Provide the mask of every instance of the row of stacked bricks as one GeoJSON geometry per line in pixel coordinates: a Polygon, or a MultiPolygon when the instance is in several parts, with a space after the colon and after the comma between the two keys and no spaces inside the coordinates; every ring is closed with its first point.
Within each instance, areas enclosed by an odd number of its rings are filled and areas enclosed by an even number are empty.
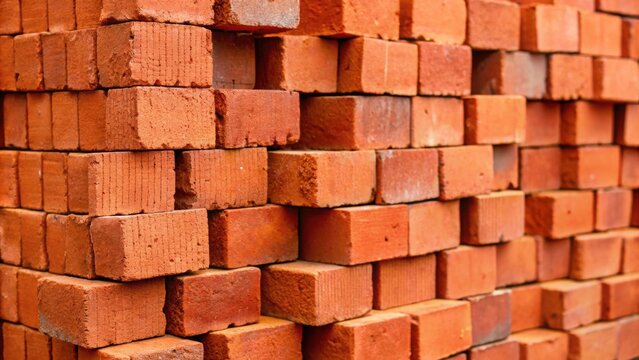
{"type": "Polygon", "coordinates": [[[631,359],[639,356],[639,228],[639,182],[639,19],[639,3],[629,0],[216,0],[0,0],[0,88],[2,95],[0,175],[0,311],[3,359],[101,360],[140,359],[631,359]]]}

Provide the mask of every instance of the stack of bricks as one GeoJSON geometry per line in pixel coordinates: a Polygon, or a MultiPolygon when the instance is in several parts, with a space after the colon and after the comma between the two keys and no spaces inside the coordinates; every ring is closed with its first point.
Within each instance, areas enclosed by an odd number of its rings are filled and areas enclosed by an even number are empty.
{"type": "Polygon", "coordinates": [[[10,360],[221,359],[456,359],[631,359],[639,356],[639,19],[639,2],[611,0],[43,0],[0,0],[0,263],[1,358],[10,360]]]}

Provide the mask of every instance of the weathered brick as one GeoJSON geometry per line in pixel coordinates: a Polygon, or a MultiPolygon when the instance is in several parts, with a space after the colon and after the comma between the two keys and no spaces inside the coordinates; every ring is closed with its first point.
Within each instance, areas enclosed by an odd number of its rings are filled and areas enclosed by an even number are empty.
{"type": "Polygon", "coordinates": [[[461,239],[462,243],[475,245],[496,243],[508,241],[521,237],[524,233],[525,208],[524,193],[519,191],[502,191],[484,195],[480,195],[461,200],[461,239]]]}
{"type": "Polygon", "coordinates": [[[562,330],[568,330],[595,322],[601,318],[601,285],[598,281],[578,282],[570,280],[558,280],[542,284],[542,310],[546,325],[551,328],[562,330]]]}
{"type": "Polygon", "coordinates": [[[592,231],[594,227],[594,196],[592,192],[588,191],[549,191],[547,192],[542,192],[531,195],[526,199],[526,233],[545,236],[550,238],[557,239],[592,231]]]}
{"type": "Polygon", "coordinates": [[[574,279],[583,280],[603,277],[619,273],[621,264],[622,238],[613,232],[609,233],[603,232],[576,236],[573,240],[571,254],[571,269],[570,276],[574,279]]]}
{"type": "Polygon", "coordinates": [[[493,52],[477,53],[473,55],[472,88],[472,92],[476,94],[521,95],[531,99],[541,99],[546,93],[547,62],[544,55],[517,51],[510,52],[504,51],[495,51],[493,52]]]}
{"type": "Polygon", "coordinates": [[[471,86],[472,60],[472,52],[470,47],[458,45],[439,44],[427,42],[418,42],[419,56],[419,70],[418,91],[420,95],[451,96],[460,96],[470,94],[471,86]]]}
{"type": "Polygon", "coordinates": [[[464,109],[462,100],[454,98],[434,97],[413,97],[411,101],[411,147],[417,148],[426,147],[459,145],[463,145],[464,141],[464,109]]]}
{"type": "Polygon", "coordinates": [[[511,333],[511,318],[512,314],[511,305],[511,294],[509,290],[499,290],[490,294],[472,297],[468,299],[471,308],[472,332],[473,346],[481,345],[505,339],[511,333]]]}
{"type": "Polygon", "coordinates": [[[130,360],[147,357],[147,358],[170,359],[197,360],[203,359],[204,352],[202,343],[196,341],[168,336],[164,336],[156,338],[132,342],[127,344],[116,345],[94,350],[79,348],[77,356],[79,360],[91,360],[95,359],[106,360],[130,360]]]}
{"type": "MultiPolygon", "coordinates": [[[[213,72],[213,87],[217,89],[253,89],[256,84],[256,49],[256,45],[255,40],[252,34],[227,32],[221,31],[213,31],[213,61],[214,65],[213,72]]],[[[266,88],[261,85],[260,88],[266,88]]]]}
{"type": "Polygon", "coordinates": [[[376,187],[376,204],[389,204],[413,202],[439,197],[438,166],[438,155],[435,149],[405,149],[403,150],[380,150],[376,152],[377,160],[376,172],[377,176],[376,187]]]}
{"type": "Polygon", "coordinates": [[[160,2],[149,0],[102,0],[102,10],[100,16],[101,22],[106,23],[133,21],[149,21],[153,22],[202,25],[211,26],[214,22],[214,0],[205,0],[193,1],[185,3],[175,2],[160,2]]]}
{"type": "Polygon", "coordinates": [[[283,30],[297,28],[300,21],[300,8],[302,1],[296,0],[284,0],[264,2],[255,2],[249,3],[239,0],[219,0],[215,2],[214,9],[215,13],[214,22],[216,28],[231,31],[256,32],[279,32],[283,30]]]}
{"type": "Polygon", "coordinates": [[[493,156],[492,147],[487,145],[475,146],[447,147],[438,149],[439,157],[440,199],[445,200],[449,200],[488,193],[492,187],[493,183],[493,156]]]}

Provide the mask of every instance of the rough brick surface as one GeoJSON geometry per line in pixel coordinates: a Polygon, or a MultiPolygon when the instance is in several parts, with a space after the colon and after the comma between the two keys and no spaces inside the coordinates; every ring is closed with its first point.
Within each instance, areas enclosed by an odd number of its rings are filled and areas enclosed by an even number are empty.
{"type": "Polygon", "coordinates": [[[480,145],[482,146],[472,146],[441,148],[438,149],[439,155],[440,197],[443,200],[448,200],[488,193],[492,187],[493,177],[493,162],[492,146],[480,145]]]}
{"type": "Polygon", "coordinates": [[[512,314],[511,305],[511,294],[509,290],[499,290],[490,294],[468,298],[471,308],[472,330],[473,345],[483,345],[492,342],[505,339],[511,333],[511,318],[512,314]]]}
{"type": "Polygon", "coordinates": [[[420,95],[451,96],[469,95],[471,89],[472,55],[471,48],[467,46],[419,42],[419,74],[418,91],[420,95]]]}
{"type": "Polygon", "coordinates": [[[374,308],[381,310],[398,306],[406,305],[435,298],[436,260],[435,254],[382,261],[373,264],[374,308]]]}
{"type": "Polygon", "coordinates": [[[436,201],[432,201],[413,204],[408,204],[409,220],[409,255],[413,256],[420,255],[456,247],[460,244],[460,212],[459,201],[454,200],[444,202],[436,201]]]}
{"type": "Polygon", "coordinates": [[[524,233],[525,208],[524,193],[517,191],[505,191],[501,192],[496,192],[486,195],[480,195],[461,200],[461,239],[462,243],[475,245],[486,244],[490,244],[508,241],[521,237],[524,233]]]}
{"type": "Polygon", "coordinates": [[[214,10],[215,14],[214,21],[216,28],[229,31],[260,32],[278,32],[283,30],[296,28],[300,22],[300,7],[304,1],[294,0],[281,0],[265,2],[255,2],[249,3],[237,0],[223,0],[219,1],[215,1],[214,10]]]}
{"type": "Polygon", "coordinates": [[[441,43],[462,44],[466,37],[466,29],[467,9],[464,1],[456,0],[441,2],[429,2],[425,3],[420,1],[409,0],[400,2],[400,34],[401,38],[421,39],[441,43]],[[438,14],[438,16],[430,16],[430,14],[438,14]]]}
{"type": "Polygon", "coordinates": [[[103,23],[122,22],[134,20],[170,23],[182,23],[198,25],[213,25],[214,15],[214,0],[198,0],[187,3],[169,2],[160,2],[149,0],[102,0],[102,10],[100,15],[100,19],[103,23]]]}
{"type": "Polygon", "coordinates": [[[594,227],[594,196],[592,192],[586,191],[551,191],[538,193],[532,195],[526,199],[526,232],[532,234],[536,234],[558,239],[581,233],[590,232],[594,227]]]}
{"type": "Polygon", "coordinates": [[[569,330],[580,326],[589,324],[600,319],[601,315],[601,287],[600,283],[596,281],[582,282],[577,282],[569,280],[556,280],[558,281],[549,282],[542,284],[542,311],[546,324],[553,329],[569,330]]]}
{"type": "Polygon", "coordinates": [[[439,193],[438,170],[438,155],[435,149],[408,149],[404,150],[382,150],[376,152],[377,160],[376,204],[390,204],[421,201],[438,197],[439,193]]]}
{"type": "Polygon", "coordinates": [[[545,94],[546,88],[547,66],[546,58],[540,54],[516,51],[512,52],[506,51],[496,51],[492,52],[478,53],[473,54],[472,93],[485,94],[512,95],[522,95],[528,98],[541,99],[545,94]]]}
{"type": "Polygon", "coordinates": [[[455,299],[492,292],[496,286],[496,274],[497,270],[496,261],[496,251],[495,246],[472,247],[470,246],[461,246],[454,249],[443,251],[437,254],[437,292],[438,298],[455,299]]]}
{"type": "Polygon", "coordinates": [[[468,18],[468,25],[466,43],[475,49],[488,50],[494,49],[515,50],[519,50],[520,40],[520,13],[519,6],[512,2],[501,0],[467,0],[468,18]],[[499,26],[494,26],[495,23],[499,23],[499,26]]]}
{"type": "Polygon", "coordinates": [[[79,359],[88,360],[92,359],[111,360],[122,359],[131,360],[141,358],[158,358],[170,360],[176,360],[180,359],[189,360],[195,360],[202,359],[204,352],[202,343],[195,341],[169,336],[165,336],[156,338],[132,342],[127,344],[111,346],[96,350],[91,350],[79,348],[77,355],[79,359]]]}
{"type": "Polygon", "coordinates": [[[463,103],[460,99],[437,97],[413,97],[411,103],[411,146],[415,148],[441,146],[462,145],[464,141],[464,112],[463,103]]]}

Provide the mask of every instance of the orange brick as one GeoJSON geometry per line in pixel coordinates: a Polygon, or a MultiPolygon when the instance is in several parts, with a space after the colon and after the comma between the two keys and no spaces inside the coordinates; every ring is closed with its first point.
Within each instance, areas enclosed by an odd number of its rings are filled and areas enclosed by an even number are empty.
{"type": "Polygon", "coordinates": [[[520,168],[519,172],[520,176],[520,186],[523,191],[529,192],[560,189],[561,183],[561,148],[552,146],[554,147],[534,148],[524,148],[520,150],[520,168]]]}
{"type": "Polygon", "coordinates": [[[579,51],[583,54],[594,55],[619,57],[622,53],[622,21],[620,17],[606,14],[587,11],[579,11],[580,47],[579,51]]]}
{"type": "Polygon", "coordinates": [[[384,96],[322,96],[303,99],[301,103],[301,136],[299,145],[304,148],[330,150],[352,150],[402,148],[408,147],[410,140],[410,124],[411,102],[409,98],[384,96]]]}
{"type": "Polygon", "coordinates": [[[621,150],[621,162],[620,177],[619,181],[621,186],[630,187],[635,187],[639,186],[639,168],[636,167],[639,163],[639,149],[632,147],[622,147],[621,150]]]}
{"type": "Polygon", "coordinates": [[[561,104],[550,102],[528,101],[526,105],[526,129],[523,143],[519,146],[539,146],[558,145],[560,141],[561,117],[561,104]]]}
{"type": "Polygon", "coordinates": [[[144,22],[127,22],[129,23],[99,27],[97,31],[97,60],[100,85],[104,87],[122,87],[138,85],[150,85],[196,87],[210,87],[213,78],[212,45],[212,35],[210,30],[201,27],[144,22]]]}
{"type": "Polygon", "coordinates": [[[91,279],[96,277],[95,270],[95,257],[93,249],[93,243],[91,238],[90,229],[91,218],[87,216],[83,216],[69,215],[65,227],[66,235],[64,238],[64,272],[67,274],[91,279]]]}
{"type": "Polygon", "coordinates": [[[571,238],[561,239],[546,239],[539,237],[536,238],[537,260],[537,277],[539,281],[546,281],[560,279],[569,276],[571,264],[571,238]]]}
{"type": "Polygon", "coordinates": [[[38,209],[42,209],[43,204],[42,181],[42,152],[19,152],[18,157],[18,171],[19,179],[20,201],[22,208],[38,209]]]}
{"type": "Polygon", "coordinates": [[[569,7],[541,4],[539,5],[525,6],[521,8],[521,49],[528,51],[539,52],[577,52],[579,49],[579,22],[577,9],[569,7]]]}
{"type": "Polygon", "coordinates": [[[20,205],[19,193],[18,166],[18,152],[16,151],[5,150],[0,152],[0,206],[5,207],[19,207],[20,205]]]}
{"type": "Polygon", "coordinates": [[[339,322],[321,327],[309,327],[304,334],[304,358],[314,360],[326,360],[339,358],[344,359],[367,359],[378,358],[409,359],[411,355],[411,322],[408,315],[396,313],[375,312],[361,318],[339,322]]]}
{"type": "Polygon", "coordinates": [[[204,346],[204,359],[214,359],[220,356],[230,359],[237,358],[258,358],[266,360],[297,360],[302,358],[302,327],[292,322],[280,319],[265,316],[261,316],[258,323],[208,333],[200,338],[204,346]]]}
{"type": "Polygon", "coordinates": [[[338,80],[338,92],[345,93],[362,93],[404,95],[408,96],[417,94],[418,60],[418,47],[414,44],[388,41],[360,37],[340,42],[338,80]]]}
{"type": "Polygon", "coordinates": [[[469,349],[472,343],[472,331],[470,303],[463,301],[442,300],[438,299],[396,308],[392,311],[408,314],[411,318],[412,325],[411,338],[411,344],[412,358],[427,359],[439,359],[469,349]]]}
{"type": "Polygon", "coordinates": [[[47,251],[47,257],[49,265],[48,271],[51,273],[60,274],[64,274],[65,268],[65,260],[66,252],[65,248],[66,228],[68,217],[64,215],[54,214],[48,214],[46,218],[45,233],[45,239],[47,251]]]}
{"type": "Polygon", "coordinates": [[[580,280],[596,278],[612,275],[619,273],[621,262],[622,240],[620,236],[614,233],[596,233],[577,236],[573,239],[571,259],[571,278],[580,280]]]}
{"type": "Polygon", "coordinates": [[[526,110],[525,103],[525,98],[518,96],[476,95],[464,98],[465,118],[465,136],[466,144],[495,144],[512,143],[517,142],[519,132],[522,124],[525,124],[526,110]]]}
{"type": "Polygon", "coordinates": [[[266,205],[267,200],[267,152],[265,148],[257,148],[253,149],[190,151],[183,151],[176,160],[176,208],[180,209],[193,208],[206,208],[210,210],[266,205]]]}
{"type": "Polygon", "coordinates": [[[514,340],[505,340],[485,345],[472,347],[469,352],[469,360],[486,360],[505,359],[503,360],[512,359],[519,359],[519,346],[514,340]]]}
{"type": "MultiPolygon", "coordinates": [[[[0,90],[7,91],[16,91],[15,74],[14,43],[13,36],[0,36],[0,51],[3,55],[0,59],[0,90]]],[[[11,0],[7,1],[4,1],[0,6],[6,6],[2,8],[3,12],[0,19],[0,34],[2,31],[2,26],[9,23],[9,20],[4,20],[4,11],[10,12],[12,10],[5,8],[12,6],[8,3],[15,0],[11,0]]],[[[19,8],[19,2],[18,4],[18,10],[19,8]]]]}
{"type": "Polygon", "coordinates": [[[83,91],[78,93],[78,116],[79,148],[83,151],[107,150],[106,127],[106,105],[107,93],[104,91],[83,91]]]}
{"type": "MultiPolygon", "coordinates": [[[[257,63],[255,84],[258,88],[297,91],[305,93],[332,93],[337,91],[338,61],[339,43],[335,40],[306,36],[286,36],[268,37],[258,39],[255,46],[256,58],[257,63]],[[306,56],[311,53],[314,56],[306,56]]],[[[216,69],[219,64],[215,63],[216,69]]]]}
{"type": "Polygon", "coordinates": [[[538,359],[557,360],[567,359],[569,354],[569,346],[568,335],[562,332],[543,329],[532,329],[527,331],[521,332],[513,335],[508,338],[513,340],[519,344],[520,354],[520,358],[524,360],[538,359]]]}
{"type": "Polygon", "coordinates": [[[593,61],[591,57],[580,55],[558,54],[553,54],[548,56],[548,72],[546,96],[548,99],[555,100],[589,99],[593,97],[594,90],[593,85],[593,61]]]}
{"type": "Polygon", "coordinates": [[[4,264],[20,265],[22,260],[21,255],[21,232],[20,217],[21,211],[26,211],[19,209],[0,209],[0,226],[2,235],[0,238],[0,258],[4,264]]]}
{"type": "MultiPolygon", "coordinates": [[[[17,90],[31,91],[38,90],[44,90],[44,82],[42,48],[42,42],[40,34],[25,34],[14,37],[15,70],[16,76],[16,86],[17,90]]],[[[45,2],[43,1],[37,0],[37,2],[45,2]]]]}
{"type": "Polygon", "coordinates": [[[91,223],[91,236],[95,258],[96,275],[119,281],[132,281],[182,273],[207,268],[209,263],[207,213],[201,209],[165,213],[95,218],[91,223]]]}
{"type": "Polygon", "coordinates": [[[216,28],[230,31],[257,32],[278,32],[288,29],[294,29],[298,26],[300,19],[300,5],[298,1],[290,0],[267,2],[245,3],[247,2],[236,0],[225,0],[215,2],[214,8],[215,12],[215,17],[214,21],[216,28]]]}
{"type": "Polygon", "coordinates": [[[53,148],[57,150],[77,150],[79,146],[78,93],[74,92],[54,92],[51,96],[51,127],[53,148]]]}
{"type": "Polygon", "coordinates": [[[0,304],[0,318],[7,321],[18,322],[19,317],[18,308],[18,275],[19,267],[4,264],[0,264],[0,294],[3,300],[0,304]]]}
{"type": "Polygon", "coordinates": [[[375,309],[386,309],[398,306],[406,305],[435,298],[436,292],[435,284],[436,272],[436,259],[434,254],[422,256],[381,261],[373,264],[373,278],[374,296],[373,305],[375,309]]]}
{"type": "Polygon", "coordinates": [[[438,298],[455,299],[492,292],[496,286],[496,251],[495,246],[471,247],[473,246],[461,246],[454,249],[443,251],[437,254],[437,294],[438,298]]]}
{"type": "Polygon", "coordinates": [[[490,244],[507,241],[523,236],[524,232],[524,213],[525,205],[523,192],[517,191],[503,191],[489,194],[470,197],[461,201],[461,239],[462,243],[475,245],[484,244],[490,244]]]}
{"type": "Polygon", "coordinates": [[[574,330],[569,333],[569,348],[571,358],[578,359],[594,358],[597,359],[610,359],[617,358],[618,344],[618,332],[617,323],[600,323],[587,326],[574,330]]]}
{"type": "Polygon", "coordinates": [[[26,332],[28,328],[22,325],[7,323],[3,323],[2,326],[3,358],[10,360],[26,359],[27,346],[26,341],[26,332]]]}
{"type": "Polygon", "coordinates": [[[22,29],[20,10],[20,0],[3,0],[0,4],[0,9],[3,11],[0,11],[0,33],[5,34],[9,34],[20,33],[22,29]]]}
{"type": "Polygon", "coordinates": [[[191,89],[152,87],[134,87],[125,89],[115,89],[108,92],[106,104],[106,132],[105,139],[108,150],[128,150],[171,149],[183,148],[192,149],[213,148],[215,144],[215,124],[213,120],[215,116],[215,97],[213,92],[208,89],[191,89]]]}
{"type": "Polygon", "coordinates": [[[514,333],[525,330],[541,327],[543,324],[543,318],[541,309],[542,299],[542,293],[540,285],[536,284],[524,285],[510,288],[511,292],[512,321],[511,330],[514,333]]]}
{"type": "Polygon", "coordinates": [[[295,143],[300,139],[300,117],[299,94],[293,92],[269,90],[241,90],[215,90],[215,97],[217,146],[221,148],[239,148],[255,146],[283,146],[295,143]]]}
{"type": "Polygon", "coordinates": [[[635,59],[639,59],[639,21],[635,19],[627,18],[622,18],[622,55],[625,57],[629,57],[635,59]]]}
{"type": "Polygon", "coordinates": [[[296,208],[273,205],[258,207],[227,210],[209,213],[209,230],[210,262],[211,266],[227,268],[236,268],[251,265],[260,265],[295,260],[298,256],[298,212],[296,208]]]}
{"type": "Polygon", "coordinates": [[[27,107],[27,127],[29,148],[36,150],[50,150],[53,148],[52,135],[52,126],[51,97],[50,93],[26,93],[27,107]]]}
{"type": "Polygon", "coordinates": [[[54,33],[52,34],[43,34],[41,38],[42,46],[42,59],[43,67],[44,87],[48,90],[61,90],[67,87],[66,55],[66,33],[54,33]]]}
{"type": "Polygon", "coordinates": [[[305,151],[277,151],[268,153],[268,169],[269,173],[268,190],[269,202],[276,204],[311,207],[333,207],[348,205],[369,203],[373,200],[376,177],[375,168],[375,153],[371,151],[343,152],[305,151]]]}
{"type": "Polygon", "coordinates": [[[606,101],[635,102],[639,100],[639,65],[635,60],[629,59],[603,58],[595,58],[593,61],[593,98],[597,100],[606,101]]]}
{"type": "Polygon", "coordinates": [[[75,4],[76,24],[78,29],[97,28],[100,24],[100,15],[102,7],[102,0],[85,0],[81,1],[76,1],[75,4]]]}
{"type": "Polygon", "coordinates": [[[438,167],[438,155],[435,149],[406,149],[402,150],[381,150],[376,152],[377,160],[376,204],[388,204],[412,202],[435,198],[439,196],[438,167]]]}
{"type": "Polygon", "coordinates": [[[77,360],[78,356],[78,350],[77,346],[67,342],[51,337],[51,356],[53,360],[77,360]]]}
{"type": "Polygon", "coordinates": [[[411,146],[416,148],[425,147],[457,145],[463,145],[464,139],[464,113],[463,102],[459,99],[454,98],[432,97],[413,97],[411,100],[411,146]]]}
{"type": "Polygon", "coordinates": [[[37,286],[38,280],[51,275],[49,273],[24,269],[20,269],[17,274],[18,316],[19,322],[23,324],[36,329],[39,327],[37,286]]]}
{"type": "Polygon", "coordinates": [[[496,191],[519,188],[519,155],[518,146],[515,144],[508,144],[504,145],[497,145],[493,146],[493,185],[492,190],[496,191]]]}
{"type": "Polygon", "coordinates": [[[609,277],[601,280],[602,290],[602,319],[607,320],[613,320],[625,316],[639,313],[639,274],[628,274],[609,277]]]}
{"type": "Polygon", "coordinates": [[[162,310],[165,298],[164,279],[156,279],[130,283],[117,283],[94,280],[87,280],[63,276],[52,276],[41,279],[38,284],[38,306],[40,322],[40,331],[57,338],[89,349],[130,342],[135,340],[164,335],[166,320],[162,310]]]}
{"type": "Polygon", "coordinates": [[[629,229],[615,231],[615,233],[621,236],[623,241],[622,250],[622,255],[621,272],[625,274],[630,273],[639,272],[639,231],[633,227],[629,229]]]}
{"type": "Polygon", "coordinates": [[[623,104],[615,107],[615,143],[628,146],[639,146],[639,105],[629,104],[623,104]]]}
{"type": "Polygon", "coordinates": [[[595,230],[606,230],[630,226],[632,206],[632,190],[618,188],[616,189],[603,189],[595,191],[595,230]]]}
{"type": "Polygon", "coordinates": [[[68,212],[67,164],[67,153],[46,152],[42,154],[43,200],[43,207],[46,212],[63,213],[68,212]]]}
{"type": "Polygon", "coordinates": [[[433,201],[411,204],[408,205],[409,219],[409,255],[413,256],[420,255],[456,247],[460,244],[460,237],[459,200],[445,202],[433,201]]]}
{"type": "MultiPolygon", "coordinates": [[[[227,32],[221,31],[213,31],[213,61],[214,65],[213,74],[213,87],[216,89],[251,89],[255,88],[256,82],[256,52],[259,48],[256,49],[256,43],[252,34],[227,32]]],[[[336,70],[332,77],[336,78],[336,70]]],[[[260,60],[267,61],[262,56],[260,60]]],[[[268,60],[274,57],[267,56],[268,60]]],[[[267,87],[261,86],[258,88],[265,88],[267,87]]]]}
{"type": "Polygon", "coordinates": [[[639,15],[639,6],[633,2],[629,2],[620,0],[598,0],[597,3],[597,9],[601,11],[635,16],[639,15]]]}
{"type": "Polygon", "coordinates": [[[535,237],[526,236],[500,244],[496,247],[497,275],[496,286],[500,287],[531,282],[537,280],[537,247],[535,237]]]}
{"type": "Polygon", "coordinates": [[[530,195],[526,200],[526,233],[545,236],[550,238],[557,239],[592,231],[594,227],[594,196],[592,192],[586,191],[549,191],[530,195]]]}
{"type": "Polygon", "coordinates": [[[202,343],[186,339],[182,339],[170,336],[165,336],[156,338],[132,342],[127,344],[111,346],[96,350],[91,350],[80,348],[77,355],[79,360],[90,360],[95,359],[106,360],[146,358],[196,360],[203,359],[204,353],[202,343]]]}
{"type": "Polygon", "coordinates": [[[470,94],[471,84],[472,62],[472,52],[470,47],[458,45],[439,44],[427,42],[418,42],[419,56],[419,70],[418,91],[420,95],[451,96],[461,96],[470,94]]]}
{"type": "Polygon", "coordinates": [[[372,267],[368,264],[350,267],[326,264],[299,261],[285,264],[270,265],[262,270],[261,290],[262,294],[262,311],[264,315],[280,317],[306,325],[318,326],[362,316],[371,309],[373,297],[372,280],[372,267]],[[316,295],[311,298],[307,297],[310,292],[316,295]]]}
{"type": "Polygon", "coordinates": [[[468,23],[466,43],[474,49],[487,50],[499,49],[512,50],[518,50],[520,45],[520,10],[518,5],[509,1],[501,0],[467,0],[468,18],[468,23]],[[494,26],[497,22],[500,26],[494,26]]]}
{"type": "Polygon", "coordinates": [[[483,53],[479,52],[473,55],[472,88],[472,92],[476,94],[521,95],[531,99],[539,99],[544,96],[546,89],[547,64],[545,55],[516,51],[492,51],[483,53]]]}
{"type": "Polygon", "coordinates": [[[467,11],[465,2],[460,0],[455,0],[444,2],[426,2],[411,0],[400,2],[400,35],[402,39],[422,39],[439,43],[462,44],[466,37],[466,29],[467,11]],[[430,16],[433,14],[438,14],[438,16],[430,16]]]}
{"type": "Polygon", "coordinates": [[[3,94],[3,114],[2,118],[3,132],[3,145],[9,147],[24,148],[28,148],[28,123],[27,98],[25,94],[3,94]]]}
{"type": "Polygon", "coordinates": [[[577,282],[570,280],[558,280],[542,284],[542,310],[545,322],[548,327],[561,330],[568,330],[595,322],[601,318],[602,299],[601,296],[601,284],[596,281],[577,282]]]}
{"type": "Polygon", "coordinates": [[[202,334],[212,331],[225,329],[231,326],[240,326],[258,322],[260,315],[260,270],[256,268],[241,268],[243,269],[227,270],[209,269],[167,279],[167,298],[165,306],[167,317],[167,332],[181,337],[185,337],[202,334]],[[217,311],[211,311],[214,307],[217,311]]]}
{"type": "Polygon", "coordinates": [[[353,265],[400,257],[408,255],[408,209],[406,205],[381,206],[371,205],[369,206],[349,207],[333,209],[303,209],[300,213],[300,259],[343,265],[353,265]]]}
{"type": "Polygon", "coordinates": [[[102,0],[102,11],[100,17],[101,23],[116,23],[134,20],[167,23],[181,23],[199,25],[213,25],[214,15],[214,0],[207,0],[184,3],[172,2],[160,2],[145,0],[102,0]]]}
{"type": "Polygon", "coordinates": [[[585,146],[587,147],[566,148],[562,149],[562,187],[569,188],[576,188],[585,189],[590,188],[613,187],[618,185],[619,181],[620,157],[620,148],[616,146],[585,146]]]}
{"type": "Polygon", "coordinates": [[[75,0],[48,0],[47,8],[48,28],[49,32],[54,33],[63,31],[74,30],[76,25],[75,22],[75,0]]]}
{"type": "Polygon", "coordinates": [[[33,33],[46,32],[48,29],[48,14],[47,5],[48,1],[38,0],[21,0],[22,29],[24,33],[33,33]]]}
{"type": "Polygon", "coordinates": [[[26,268],[41,270],[47,270],[48,266],[45,236],[46,213],[38,211],[25,210],[19,209],[18,217],[20,221],[20,235],[21,239],[20,243],[21,249],[21,265],[26,268]]]}
{"type": "Polygon", "coordinates": [[[639,343],[637,339],[639,332],[639,316],[632,316],[618,320],[618,348],[617,359],[631,359],[639,356],[639,343]]]}
{"type": "Polygon", "coordinates": [[[511,333],[511,319],[512,315],[511,294],[509,290],[499,290],[486,295],[472,297],[468,299],[471,307],[472,331],[473,346],[485,344],[505,339],[511,333]]]}
{"type": "Polygon", "coordinates": [[[526,5],[539,4],[548,4],[566,6],[573,7],[579,9],[593,11],[595,10],[595,0],[514,0],[522,6],[526,5]]]}
{"type": "MultiPolygon", "coordinates": [[[[70,32],[66,35],[66,76],[68,88],[74,90],[88,90],[95,89],[98,85],[97,54],[97,34],[95,29],[89,29],[70,32]]],[[[82,92],[78,96],[83,97],[82,92]]]]}
{"type": "Polygon", "coordinates": [[[613,140],[614,124],[614,109],[612,104],[577,101],[579,102],[565,103],[562,106],[562,118],[561,141],[562,145],[610,144],[613,140]]]}
{"type": "Polygon", "coordinates": [[[491,146],[483,145],[481,146],[469,146],[442,148],[438,148],[439,158],[440,199],[444,200],[448,200],[488,193],[492,187],[493,183],[493,155],[491,146]]]}
{"type": "Polygon", "coordinates": [[[48,359],[51,355],[51,346],[52,338],[36,330],[25,328],[26,352],[26,359],[48,359]]]}

